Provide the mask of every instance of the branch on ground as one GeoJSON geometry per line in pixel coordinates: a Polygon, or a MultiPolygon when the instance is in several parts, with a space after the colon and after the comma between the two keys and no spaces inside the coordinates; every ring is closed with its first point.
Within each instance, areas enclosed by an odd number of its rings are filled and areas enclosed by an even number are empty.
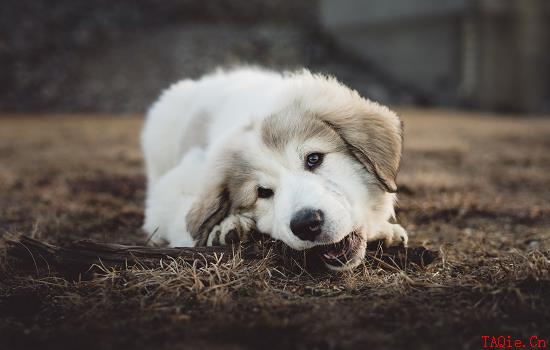
{"type": "MultiPolygon", "coordinates": [[[[41,241],[23,235],[13,238],[6,239],[8,257],[13,258],[20,262],[32,265],[37,269],[45,266],[49,268],[53,267],[60,272],[72,274],[83,274],[96,271],[95,267],[121,269],[130,266],[140,265],[146,268],[159,266],[161,259],[177,258],[191,264],[206,264],[227,261],[236,257],[248,261],[260,260],[269,257],[274,258],[275,262],[288,266],[297,263],[304,266],[311,267],[317,265],[312,258],[301,252],[293,252],[278,242],[270,241],[265,241],[243,244],[239,246],[197,247],[178,248],[143,246],[134,246],[109,243],[101,243],[84,240],[74,242],[62,247],[41,241]]],[[[383,248],[382,242],[370,243],[366,258],[366,262],[390,270],[399,270],[411,267],[423,267],[433,262],[438,256],[438,252],[421,247],[397,247],[383,248]]]]}

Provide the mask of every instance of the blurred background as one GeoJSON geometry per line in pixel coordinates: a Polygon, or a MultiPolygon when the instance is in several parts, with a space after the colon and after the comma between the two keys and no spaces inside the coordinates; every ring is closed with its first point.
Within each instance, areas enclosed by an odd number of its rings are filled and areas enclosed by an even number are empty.
{"type": "Polygon", "coordinates": [[[505,335],[525,340],[550,333],[550,117],[550,94],[550,0],[44,0],[0,0],[0,349],[246,349],[250,348],[315,349],[467,349],[483,346],[481,335],[505,335]],[[20,233],[62,247],[80,239],[132,245],[147,245],[148,238],[141,229],[146,189],[139,135],[146,109],[166,86],[183,78],[195,78],[219,66],[228,67],[240,64],[252,64],[278,69],[306,68],[333,75],[365,96],[396,109],[404,123],[405,147],[399,175],[397,221],[408,230],[411,248],[421,246],[441,252],[442,259],[424,270],[364,268],[342,276],[284,275],[267,263],[242,274],[238,265],[203,274],[193,272],[194,287],[187,287],[184,267],[173,274],[173,264],[155,275],[133,268],[99,273],[92,281],[67,279],[48,265],[44,275],[37,273],[43,259],[32,256],[31,270],[7,265],[2,237],[20,233]]]}
{"type": "Polygon", "coordinates": [[[544,114],[550,111],[550,0],[301,0],[262,1],[258,0],[144,0],[122,1],[94,0],[2,0],[0,14],[0,112],[42,112],[143,113],[161,90],[179,79],[198,76],[219,66],[252,64],[281,69],[305,67],[333,75],[372,99],[394,105],[441,106],[503,112],[544,114]]]}

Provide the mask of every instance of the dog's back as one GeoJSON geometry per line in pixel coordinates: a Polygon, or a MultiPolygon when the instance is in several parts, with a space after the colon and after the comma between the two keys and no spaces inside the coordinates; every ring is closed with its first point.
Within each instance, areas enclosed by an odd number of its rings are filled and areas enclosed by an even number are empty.
{"type": "Polygon", "coordinates": [[[242,126],[256,116],[262,116],[273,109],[284,81],[280,74],[253,68],[242,68],[237,70],[226,72],[221,70],[197,80],[183,80],[173,85],[162,93],[160,97],[152,106],[147,115],[141,138],[149,186],[153,185],[158,178],[177,165],[183,155],[194,148],[205,151],[210,144],[232,129],[242,126]]]}

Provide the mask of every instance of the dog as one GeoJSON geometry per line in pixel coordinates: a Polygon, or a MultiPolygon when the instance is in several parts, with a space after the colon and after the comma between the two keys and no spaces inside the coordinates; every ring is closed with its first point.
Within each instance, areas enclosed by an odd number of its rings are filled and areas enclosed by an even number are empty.
{"type": "Polygon", "coordinates": [[[307,70],[281,73],[255,68],[245,67],[227,71],[219,70],[196,80],[183,80],[166,89],[148,111],[143,129],[141,140],[147,175],[147,192],[144,229],[155,242],[166,241],[172,246],[205,246],[229,244],[249,239],[250,232],[257,231],[281,241],[294,250],[305,250],[315,248],[328,268],[335,270],[349,269],[359,265],[364,257],[368,241],[384,240],[386,245],[407,244],[408,234],[400,225],[392,223],[396,198],[396,180],[402,152],[402,124],[398,116],[388,108],[364,98],[332,77],[312,73],[307,70]]]}

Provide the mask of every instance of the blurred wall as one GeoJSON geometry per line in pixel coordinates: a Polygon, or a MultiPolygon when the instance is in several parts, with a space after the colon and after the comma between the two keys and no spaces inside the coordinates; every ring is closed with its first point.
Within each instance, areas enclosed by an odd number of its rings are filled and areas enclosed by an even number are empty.
{"type": "Polygon", "coordinates": [[[292,69],[303,67],[334,75],[369,98],[390,104],[419,104],[474,107],[495,110],[538,112],[550,112],[549,41],[550,0],[290,0],[267,1],[259,0],[143,0],[121,1],[99,0],[2,0],[0,12],[0,111],[65,112],[143,112],[163,88],[182,78],[196,77],[217,67],[241,64],[255,64],[278,69],[292,69]]]}
{"type": "Polygon", "coordinates": [[[312,55],[315,49],[307,45],[311,29],[317,25],[317,0],[294,1],[290,0],[267,1],[259,0],[140,0],[122,1],[100,0],[2,0],[0,8],[0,111],[34,111],[143,112],[160,91],[172,82],[185,77],[195,77],[217,66],[247,62],[278,66],[297,65],[312,55]]]}
{"type": "Polygon", "coordinates": [[[424,93],[432,103],[458,105],[505,111],[550,112],[550,72],[548,68],[550,61],[550,0],[391,0],[321,0],[321,21],[343,46],[359,54],[395,79],[400,80],[424,93]]]}

